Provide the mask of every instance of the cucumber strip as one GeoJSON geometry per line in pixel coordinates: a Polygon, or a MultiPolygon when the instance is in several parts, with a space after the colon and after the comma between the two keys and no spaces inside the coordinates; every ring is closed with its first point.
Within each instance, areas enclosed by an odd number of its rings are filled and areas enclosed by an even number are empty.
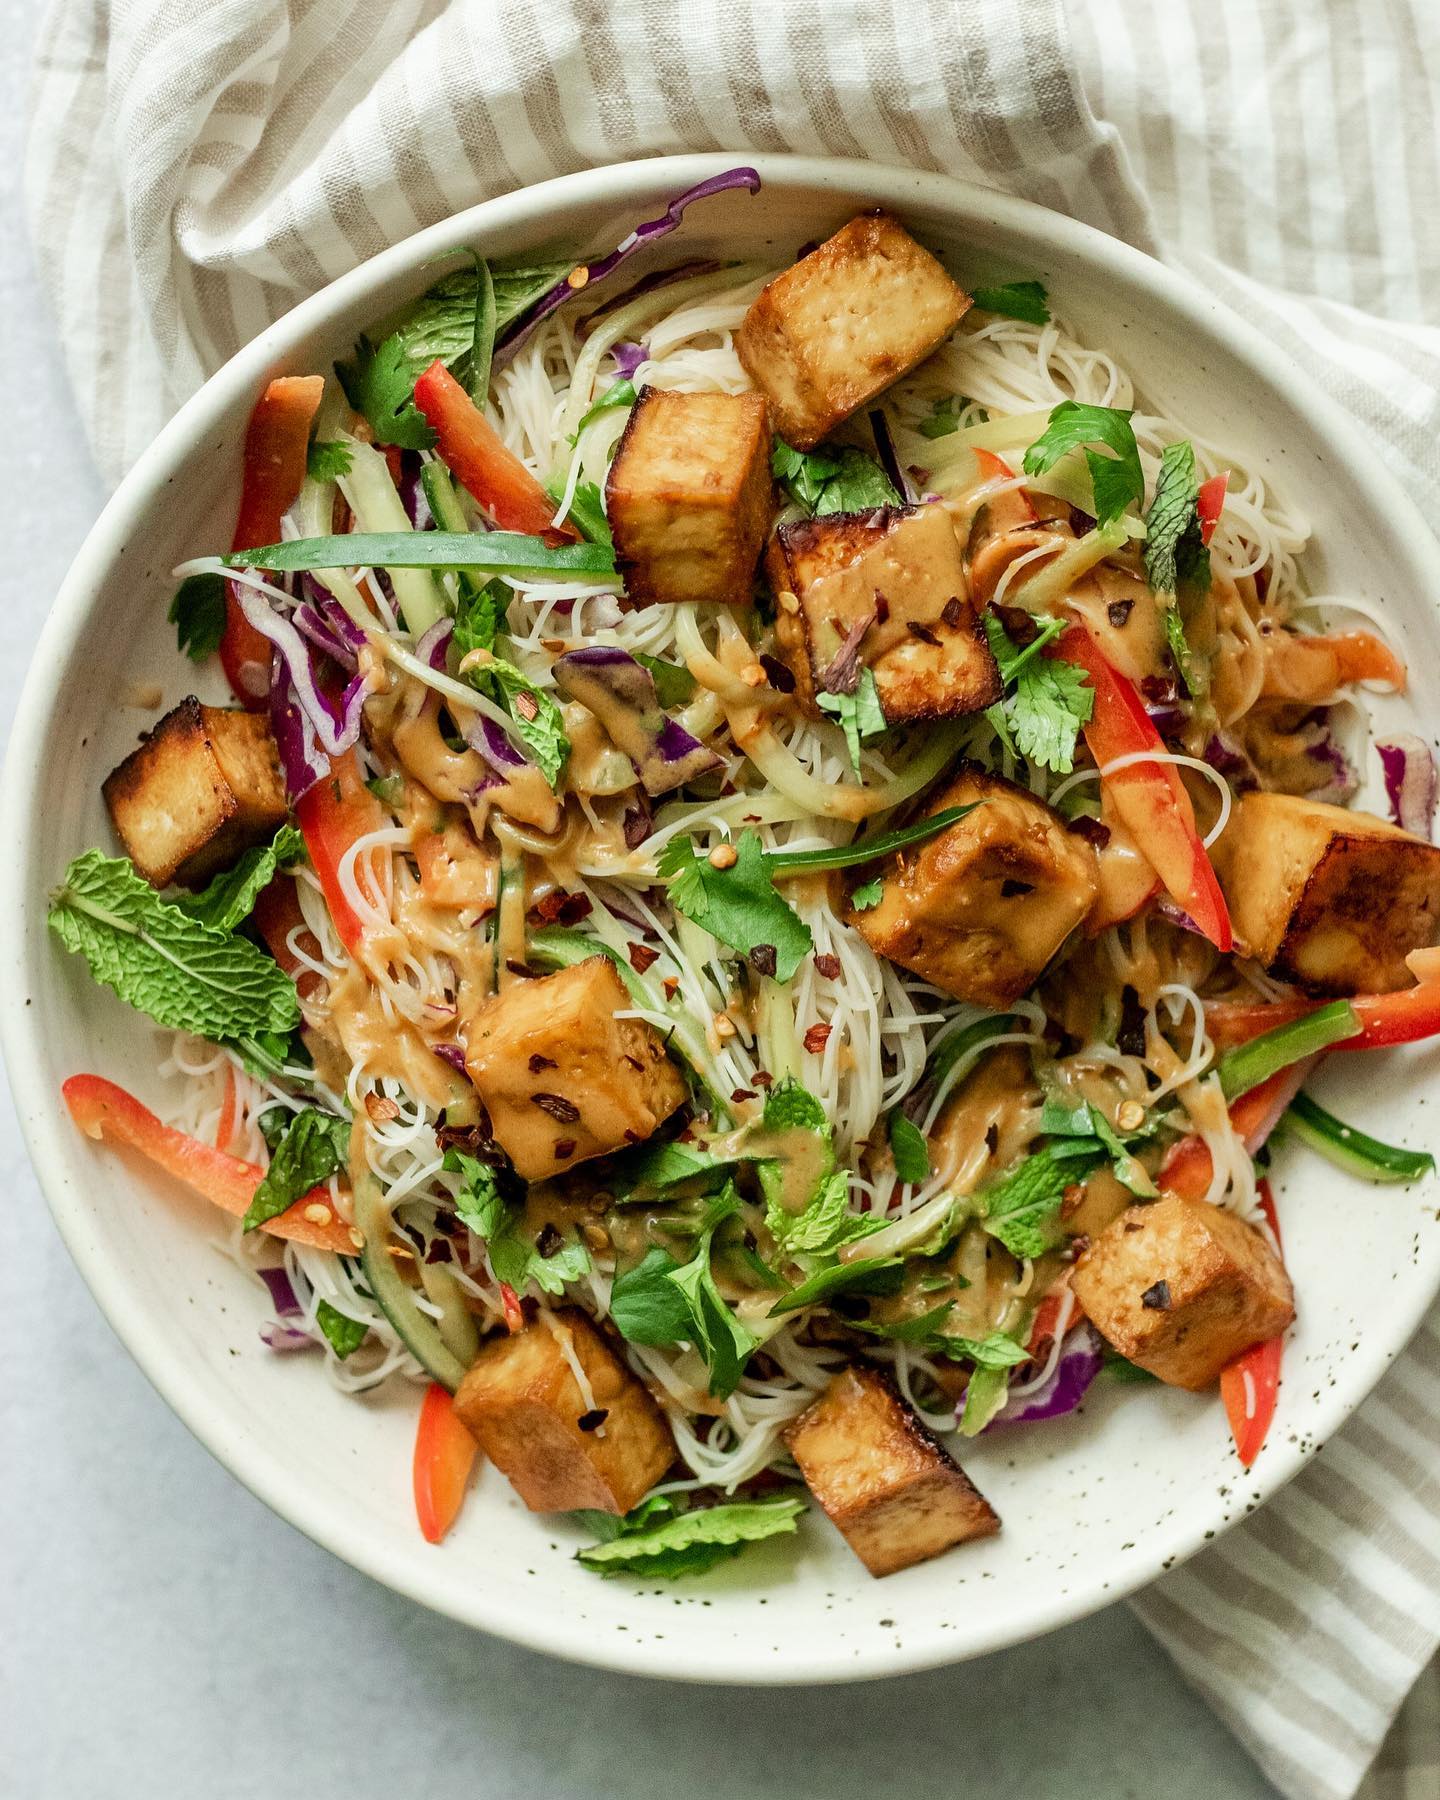
{"type": "Polygon", "coordinates": [[[223,566],[289,571],[379,566],[392,570],[471,569],[510,574],[610,576],[616,571],[612,554],[602,546],[593,544],[546,545],[540,538],[512,532],[414,532],[409,530],[346,534],[293,540],[224,555],[218,559],[223,566]]]}
{"type": "Polygon", "coordinates": [[[1361,1028],[1359,1019],[1347,1000],[1337,1000],[1293,1021],[1281,1025],[1228,1052],[1218,1063],[1217,1071],[1225,1100],[1231,1102],[1288,1066],[1358,1034],[1361,1028]]]}
{"type": "Polygon", "coordinates": [[[471,527],[448,471],[437,459],[425,463],[421,471],[422,489],[439,531],[449,534],[470,534],[471,527]]]}
{"type": "MultiPolygon", "coordinates": [[[[385,534],[391,541],[403,547],[407,539],[416,537],[406,510],[392,480],[385,457],[371,446],[345,439],[352,458],[349,472],[339,478],[339,486],[362,529],[385,534]]],[[[392,564],[379,564],[387,569],[407,628],[418,637],[449,611],[433,576],[407,565],[403,558],[392,564]]]]}
{"type": "Polygon", "coordinates": [[[372,1295],[401,1340],[431,1377],[453,1394],[466,1373],[467,1365],[447,1344],[435,1322],[417,1308],[413,1292],[401,1278],[389,1253],[391,1214],[375,1176],[366,1174],[354,1184],[354,1220],[364,1239],[359,1259],[372,1295]]]}
{"type": "Polygon", "coordinates": [[[510,961],[523,962],[526,956],[525,908],[526,904],[526,872],[523,852],[514,844],[507,831],[501,837],[502,849],[497,878],[496,903],[494,915],[494,984],[497,992],[502,991],[518,979],[507,965],[510,961]]]}
{"type": "Polygon", "coordinates": [[[437,1323],[440,1337],[448,1349],[468,1368],[479,1350],[479,1336],[474,1318],[464,1303],[463,1292],[450,1269],[444,1265],[428,1263],[422,1259],[417,1260],[417,1270],[428,1299],[440,1308],[441,1316],[437,1323]]]}
{"type": "Polygon", "coordinates": [[[717,1122],[726,1123],[732,1116],[719,1088],[703,1031],[688,1010],[665,998],[663,992],[634,970],[619,950],[597,938],[563,926],[545,926],[531,935],[526,952],[530,960],[552,968],[570,967],[599,953],[610,957],[637,1007],[667,1016],[672,1022],[669,1042],[688,1066],[717,1122]]]}
{"type": "Polygon", "coordinates": [[[1339,1168],[1374,1182],[1398,1183],[1415,1181],[1435,1172],[1435,1161],[1431,1154],[1385,1143],[1339,1120],[1302,1091],[1289,1107],[1284,1120],[1295,1136],[1339,1168]]]}

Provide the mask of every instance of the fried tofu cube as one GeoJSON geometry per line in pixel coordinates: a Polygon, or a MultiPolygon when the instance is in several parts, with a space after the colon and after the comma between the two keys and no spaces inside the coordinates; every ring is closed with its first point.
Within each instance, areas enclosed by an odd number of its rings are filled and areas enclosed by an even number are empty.
{"type": "Polygon", "coordinates": [[[891,724],[934,719],[979,711],[1000,697],[1003,682],[967,591],[960,549],[950,518],[942,507],[880,508],[861,514],[834,514],[782,525],[767,552],[767,571],[777,596],[775,627],[777,649],[795,676],[797,699],[812,716],[822,716],[817,700],[827,670],[851,632],[870,620],[858,647],[861,660],[874,674],[878,700],[891,724]]]}
{"type": "Polygon", "coordinates": [[[1048,805],[1011,783],[968,764],[934,804],[933,811],[974,803],[974,811],[912,852],[898,855],[883,878],[882,897],[875,907],[851,913],[850,921],[874,950],[958,998],[1001,1009],[1029,989],[1075,927],[1087,916],[1099,889],[1095,850],[1048,805]]]}
{"type": "Polygon", "coordinates": [[[193,886],[234,862],[245,849],[273,834],[287,817],[287,801],[274,738],[265,715],[206,706],[191,695],[164,716],[104,782],[102,792],[118,836],[139,873],[157,889],[175,882],[193,886]]]}
{"type": "Polygon", "coordinates": [[[1253,792],[1237,797],[1229,823],[1211,853],[1236,933],[1258,962],[1318,993],[1388,992],[1411,984],[1405,960],[1408,952],[1433,945],[1440,927],[1440,848],[1372,815],[1288,794],[1253,792]]]}
{"type": "Polygon", "coordinates": [[[874,1369],[852,1366],[835,1375],[819,1398],[784,1431],[784,1439],[815,1498],[873,1576],[883,1576],[928,1559],[957,1544],[999,1531],[999,1516],[897,1393],[889,1379],[874,1369]]]}
{"type": "Polygon", "coordinates": [[[547,1513],[591,1508],[619,1515],[630,1511],[665,1474],[676,1452],[665,1416],[645,1387],[621,1361],[585,1313],[568,1309],[537,1316],[516,1333],[490,1338],[483,1345],[455,1394],[454,1410],[496,1467],[509,1479],[530,1511],[547,1513]],[[577,1380],[571,1357],[585,1375],[585,1390],[577,1380]]]}
{"type": "Polygon", "coordinates": [[[1131,1206],[1100,1233],[1073,1266],[1072,1287],[1084,1313],[1117,1351],[1168,1384],[1193,1391],[1215,1384],[1223,1368],[1244,1351],[1283,1332],[1294,1320],[1293,1286],[1279,1258],[1259,1231],[1234,1214],[1201,1200],[1167,1196],[1154,1203],[1131,1206]]]}
{"type": "Polygon", "coordinates": [[[790,444],[807,450],[930,355],[957,325],[972,302],[941,265],[888,214],[868,214],[859,216],[768,284],[752,305],[735,336],[735,348],[748,375],[770,401],[777,431],[790,444]]]}
{"type": "Polygon", "coordinates": [[[774,510],[770,431],[766,401],[758,394],[675,392],[644,387],[633,409],[606,480],[606,511],[627,596],[637,603],[707,601],[741,604],[751,600],[754,575],[774,510]]]}
{"type": "Polygon", "coordinates": [[[599,955],[539,979],[520,981],[482,1003],[470,1023],[467,1046],[467,1071],[489,1114],[492,1133],[524,1180],[533,1181],[648,1138],[687,1097],[683,1076],[667,1055],[661,1035],[645,1021],[614,1016],[633,1004],[611,959],[599,955]]]}

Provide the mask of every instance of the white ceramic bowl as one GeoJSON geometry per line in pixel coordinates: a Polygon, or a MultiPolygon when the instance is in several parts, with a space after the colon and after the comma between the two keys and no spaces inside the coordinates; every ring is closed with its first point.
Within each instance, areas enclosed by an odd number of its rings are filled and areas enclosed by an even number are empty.
{"type": "MultiPolygon", "coordinates": [[[[45,896],[72,854],[110,839],[98,786],[147,719],[123,702],[136,685],[161,683],[167,707],[194,685],[164,617],[174,564],[225,542],[233,519],[243,425],[260,386],[273,374],[326,369],[361,329],[434,279],[429,260],[459,244],[501,255],[554,246],[593,252],[732,159],[709,156],[651,161],[571,176],[473,209],[381,255],[297,308],[233,359],[174,418],[106,507],[57,597],[23,695],[3,786],[3,1025],[5,1054],[29,1147],[64,1241],[112,1325],[158,1389],[212,1452],[276,1511],[350,1563],[426,1605],[543,1651],[627,1670],[694,1679],[793,1683],[891,1674],[973,1656],[1057,1626],[1137,1588],[1264,1501],[1340,1425],[1403,1346],[1440,1284],[1433,1192],[1364,1188],[1296,1149],[1279,1162],[1279,1204],[1300,1305],[1273,1435],[1250,1476],[1239,1470],[1216,1398],[1102,1383],[1077,1417],[991,1436],[966,1450],[965,1464],[1005,1519],[1001,1536],[876,1583],[813,1511],[798,1540],[760,1547],[701,1581],[647,1587],[585,1574],[570,1557],[581,1537],[566,1522],[528,1516],[494,1470],[485,1473],[452,1538],[438,1550],[420,1540],[409,1488],[416,1392],[407,1386],[357,1402],[333,1392],[313,1360],[267,1354],[257,1337],[262,1295],[213,1245],[216,1224],[204,1205],[76,1134],[58,1098],[62,1078],[81,1069],[110,1074],[155,1100],[155,1031],[90,981],[45,932],[45,896]]],[[[1150,403],[1245,457],[1315,529],[1305,566],[1313,589],[1381,602],[1414,672],[1413,717],[1440,718],[1440,632],[1431,600],[1437,547],[1345,417],[1289,363],[1211,298],[1137,252],[1051,212],[941,177],[847,162],[760,157],[762,192],[697,205],[657,259],[758,253],[784,259],[864,206],[890,207],[974,280],[1040,276],[1080,336],[1117,354],[1150,403]]],[[[1345,1113],[1386,1137],[1425,1143],[1416,1062],[1394,1053],[1334,1063],[1321,1091],[1343,1092],[1345,1113]]]]}

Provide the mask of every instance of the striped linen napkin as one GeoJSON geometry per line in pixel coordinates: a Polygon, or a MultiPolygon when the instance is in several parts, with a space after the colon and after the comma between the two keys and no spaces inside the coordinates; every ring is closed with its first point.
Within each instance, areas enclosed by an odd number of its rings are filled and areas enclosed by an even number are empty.
{"type": "MultiPolygon", "coordinates": [[[[1433,517],[1440,502],[1440,146],[1432,94],[1440,63],[1440,10],[1423,0],[1169,0],[1163,8],[1110,0],[756,0],[495,0],[471,6],[414,0],[56,0],[41,37],[28,172],[29,213],[76,389],[101,471],[116,480],[179,402],[230,354],[297,300],[388,244],[471,203],[560,173],[647,154],[706,150],[828,153],[949,171],[1057,207],[1187,270],[1279,343],[1369,428],[1383,457],[1433,517]]],[[[1401,1800],[1440,1792],[1440,1417],[1440,1328],[1430,1323],[1349,1427],[1265,1510],[1134,1603],[1150,1630],[1288,1796],[1401,1800]]]]}

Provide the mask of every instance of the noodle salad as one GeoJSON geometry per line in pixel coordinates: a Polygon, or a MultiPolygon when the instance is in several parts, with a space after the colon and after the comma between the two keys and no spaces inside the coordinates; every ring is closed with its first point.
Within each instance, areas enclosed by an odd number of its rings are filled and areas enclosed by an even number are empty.
{"type": "Polygon", "coordinates": [[[70,864],[49,914],[61,944],[164,1031],[165,1118],[101,1074],[73,1075],[64,1096],[80,1129],[129,1148],[232,1215],[228,1251],[255,1276],[268,1352],[313,1351],[340,1389],[419,1384],[414,1493],[424,1535],[444,1537],[483,1458],[537,1511],[576,1514],[596,1573],[680,1576],[796,1526],[811,1497],[876,1576],[998,1530],[1000,1515],[961,1470],[966,1439],[1071,1413],[1098,1380],[1220,1391],[1241,1462],[1255,1460],[1276,1410],[1283,1340],[1296,1310],[1264,1169],[1276,1127],[1372,1180],[1416,1181],[1433,1162],[1340,1123],[1304,1092],[1318,1059],[1440,1034],[1440,852],[1429,842],[1435,770],[1418,738],[1378,742],[1394,822],[1350,807],[1370,746],[1364,694],[1406,685],[1379,618],[1303,587],[1304,525],[1234,456],[1146,409],[1113,356],[1077,340],[1038,281],[966,289],[892,217],[863,214],[785,267],[676,261],[635,281],[619,272],[716,191],[760,185],[741,168],[696,187],[591,264],[492,263],[473,252],[326,375],[274,379],[251,415],[231,548],[183,564],[171,614],[184,654],[222,667],[233,702],[181,701],[103,784],[122,855],[92,849],[70,864]]]}

